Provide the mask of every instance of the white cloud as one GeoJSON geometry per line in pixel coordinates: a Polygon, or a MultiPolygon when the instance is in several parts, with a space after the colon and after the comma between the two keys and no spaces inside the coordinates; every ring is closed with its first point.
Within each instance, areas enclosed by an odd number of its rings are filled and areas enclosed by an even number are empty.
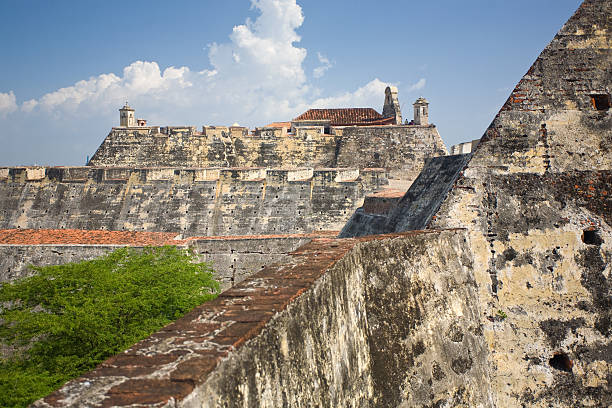
{"type": "Polygon", "coordinates": [[[194,71],[187,67],[169,67],[162,71],[156,61],[136,61],[125,67],[121,76],[111,73],[99,75],[22,103],[22,112],[32,112],[73,113],[80,116],[114,111],[126,98],[141,114],[168,122],[187,121],[200,124],[204,121],[241,122],[265,121],[276,115],[282,116],[292,113],[293,100],[299,104],[308,92],[303,64],[307,51],[295,45],[300,39],[295,30],[301,25],[304,19],[301,7],[293,0],[252,0],[252,6],[261,13],[254,21],[249,19],[243,24],[234,27],[227,43],[209,45],[208,50],[209,61],[213,69],[194,71]]]}
{"type": "Polygon", "coordinates": [[[319,78],[323,76],[327,70],[329,70],[333,65],[328,58],[324,56],[319,52],[317,54],[318,59],[321,64],[321,65],[317,67],[313,70],[313,74],[314,78],[319,78]]]}
{"type": "Polygon", "coordinates": [[[423,89],[424,88],[426,84],[426,79],[424,78],[422,78],[417,81],[417,82],[410,86],[409,87],[407,90],[409,92],[423,89]]]}
{"type": "Polygon", "coordinates": [[[383,82],[376,78],[353,92],[347,92],[336,96],[320,98],[311,103],[311,107],[316,108],[351,107],[375,107],[382,106],[384,101],[384,90],[389,84],[383,82]]]}
{"type": "Polygon", "coordinates": [[[8,93],[0,93],[0,115],[4,116],[9,113],[11,113],[17,110],[16,98],[13,91],[9,91],[8,93]]]}
{"type": "Polygon", "coordinates": [[[32,99],[22,103],[22,105],[21,109],[25,112],[30,112],[38,105],[38,101],[34,99],[32,99]]]}

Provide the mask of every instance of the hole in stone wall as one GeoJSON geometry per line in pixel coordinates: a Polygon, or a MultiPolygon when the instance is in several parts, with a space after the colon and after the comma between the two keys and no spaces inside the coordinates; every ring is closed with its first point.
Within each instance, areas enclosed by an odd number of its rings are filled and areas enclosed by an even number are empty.
{"type": "Polygon", "coordinates": [[[610,94],[594,94],[592,95],[591,96],[591,101],[594,108],[595,109],[599,111],[604,111],[610,109],[611,103],[611,98],[610,94]]]}
{"type": "Polygon", "coordinates": [[[559,370],[571,373],[573,364],[572,360],[568,356],[567,354],[563,353],[556,353],[549,361],[550,366],[558,370],[559,370]]]}
{"type": "Polygon", "coordinates": [[[589,245],[593,245],[600,246],[603,242],[603,240],[599,234],[599,231],[596,229],[586,229],[588,230],[584,230],[582,236],[582,240],[585,244],[589,245]]]}

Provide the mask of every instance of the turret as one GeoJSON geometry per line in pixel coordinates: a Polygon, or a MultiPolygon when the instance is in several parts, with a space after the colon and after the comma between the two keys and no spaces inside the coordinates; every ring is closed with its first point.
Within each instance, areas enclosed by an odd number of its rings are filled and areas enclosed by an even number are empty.
{"type": "Polygon", "coordinates": [[[125,104],[119,111],[120,113],[120,127],[133,127],[137,126],[137,124],[134,113],[136,111],[128,105],[127,100],[125,104]]]}
{"type": "Polygon", "coordinates": [[[421,97],[416,100],[417,101],[413,104],[414,108],[414,125],[422,125],[424,126],[429,124],[428,119],[428,102],[425,98],[421,97]]]}
{"type": "Polygon", "coordinates": [[[402,125],[402,116],[399,102],[398,97],[398,91],[397,87],[393,86],[388,86],[385,91],[385,98],[382,115],[386,118],[391,117],[395,117],[395,124],[402,125]]]}

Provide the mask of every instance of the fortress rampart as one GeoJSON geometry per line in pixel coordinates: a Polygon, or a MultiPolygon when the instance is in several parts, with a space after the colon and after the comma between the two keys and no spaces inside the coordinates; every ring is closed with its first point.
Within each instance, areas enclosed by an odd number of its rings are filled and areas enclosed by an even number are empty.
{"type": "Polygon", "coordinates": [[[117,230],[179,232],[186,236],[261,235],[292,233],[304,233],[323,230],[339,230],[355,209],[361,205],[365,195],[386,185],[387,181],[384,169],[303,169],[281,170],[257,168],[99,168],[87,167],[25,167],[0,169],[0,228],[78,229],[89,230],[101,229],[117,230]]]}
{"type": "Polygon", "coordinates": [[[420,171],[425,158],[448,154],[445,146],[435,126],[397,125],[375,126],[350,126],[344,127],[304,126],[295,128],[295,133],[288,133],[286,128],[257,128],[252,134],[246,127],[204,127],[200,133],[195,127],[139,127],[113,128],[89,162],[93,166],[117,166],[222,167],[270,167],[289,168],[298,166],[309,167],[323,167],[384,168],[392,171],[392,178],[412,181],[420,171]]]}
{"type": "Polygon", "coordinates": [[[471,257],[464,230],[448,230],[352,239],[316,239],[292,253],[284,264],[270,266],[220,295],[216,300],[203,304],[128,350],[103,362],[97,369],[68,383],[49,396],[35,403],[34,407],[105,406],[127,407],[143,403],[147,406],[208,407],[280,406],[363,407],[428,406],[437,405],[491,406],[487,378],[486,341],[480,330],[479,311],[471,257]]]}
{"type": "Polygon", "coordinates": [[[389,169],[389,178],[394,179],[405,180],[411,183],[419,174],[427,158],[447,155],[447,150],[435,126],[431,125],[422,126],[412,125],[393,125],[389,126],[348,127],[343,130],[342,137],[339,141],[338,154],[336,160],[337,166],[342,167],[353,162],[353,166],[366,167],[379,167],[389,169]]]}
{"type": "Polygon", "coordinates": [[[180,234],[171,233],[119,231],[55,230],[38,230],[10,229],[0,231],[0,283],[30,276],[34,273],[28,266],[32,264],[39,266],[55,265],[92,259],[124,246],[134,247],[171,245],[192,249],[200,261],[212,263],[216,278],[220,281],[222,289],[227,289],[262,269],[266,265],[287,261],[291,252],[315,238],[334,238],[339,231],[325,231],[306,234],[288,234],[245,236],[194,237],[182,239],[180,234]]]}

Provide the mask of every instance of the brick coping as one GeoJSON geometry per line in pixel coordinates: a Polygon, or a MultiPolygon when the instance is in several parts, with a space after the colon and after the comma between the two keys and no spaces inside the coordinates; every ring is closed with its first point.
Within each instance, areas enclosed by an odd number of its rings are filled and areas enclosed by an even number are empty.
{"type": "Polygon", "coordinates": [[[0,247],[5,246],[105,246],[109,247],[118,246],[159,246],[168,245],[183,246],[190,242],[205,241],[267,240],[278,239],[320,238],[337,236],[340,231],[320,231],[308,233],[296,234],[225,236],[200,236],[183,238],[179,233],[171,232],[125,231],[93,230],[63,229],[0,229],[0,247]]]}

